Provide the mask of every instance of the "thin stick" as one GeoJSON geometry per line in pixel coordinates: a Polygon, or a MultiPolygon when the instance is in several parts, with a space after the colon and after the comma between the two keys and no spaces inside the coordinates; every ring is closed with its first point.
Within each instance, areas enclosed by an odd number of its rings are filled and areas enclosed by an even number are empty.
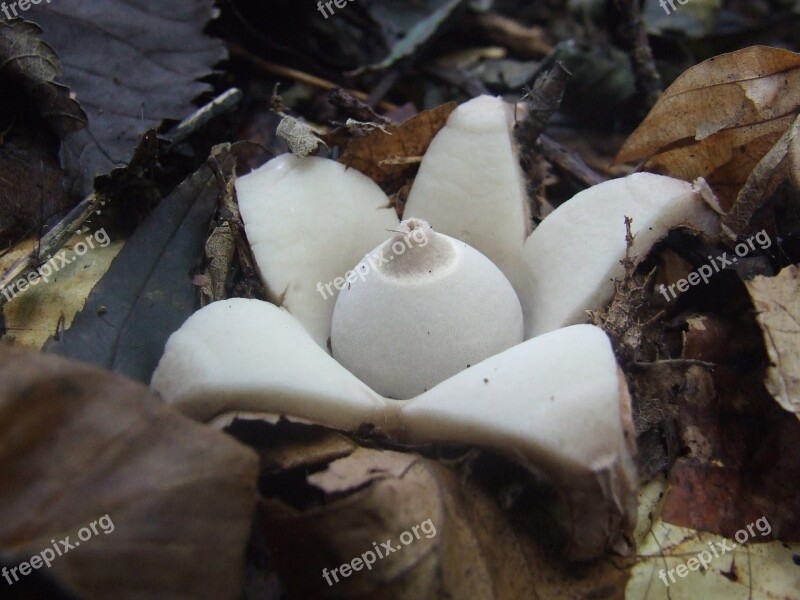
{"type": "Polygon", "coordinates": [[[576,152],[570,151],[555,140],[544,134],[542,134],[539,139],[543,153],[548,160],[567,172],[580,182],[589,187],[593,186],[608,180],[608,177],[598,173],[589,167],[576,152]]]}
{"type": "Polygon", "coordinates": [[[213,119],[221,114],[225,113],[234,108],[240,102],[243,97],[243,93],[238,88],[232,88],[202,107],[189,117],[177,125],[169,132],[164,137],[173,145],[181,143],[193,133],[200,129],[213,119]]]}
{"type": "Polygon", "coordinates": [[[623,19],[621,26],[621,40],[626,44],[636,81],[636,86],[643,95],[647,111],[654,106],[662,91],[662,83],[660,75],[656,68],[653,54],[649,42],[646,26],[642,17],[639,5],[639,0],[615,0],[615,4],[623,19]]]}
{"type": "MultiPolygon", "coordinates": [[[[341,86],[331,81],[285,66],[276,64],[254,55],[236,44],[229,44],[228,47],[231,54],[245,60],[261,70],[274,76],[283,77],[308,84],[312,86],[327,90],[332,90],[341,86]]],[[[361,101],[368,102],[370,97],[362,91],[346,89],[348,93],[361,101]]],[[[392,111],[398,109],[397,105],[382,100],[378,105],[379,110],[392,111]]]]}

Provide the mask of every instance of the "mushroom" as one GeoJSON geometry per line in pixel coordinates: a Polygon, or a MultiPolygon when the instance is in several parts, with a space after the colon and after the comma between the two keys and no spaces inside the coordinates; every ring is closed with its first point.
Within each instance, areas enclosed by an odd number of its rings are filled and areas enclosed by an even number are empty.
{"type": "Polygon", "coordinates": [[[353,432],[366,422],[400,442],[438,442],[472,444],[502,453],[553,482],[568,505],[569,556],[588,560],[610,547],[621,549],[636,514],[635,449],[627,389],[606,334],[591,325],[573,325],[609,300],[626,254],[625,216],[633,218],[634,251],[642,255],[674,226],[689,226],[715,234],[719,220],[687,182],[643,173],[595,186],[558,207],[525,241],[530,226],[522,176],[513,142],[511,109],[500,98],[480,97],[456,108],[425,154],[405,212],[415,217],[399,225],[382,192],[364,176],[326,159],[279,157],[236,183],[245,223],[262,276],[287,310],[257,300],[225,300],[200,309],[170,338],[151,384],[165,399],[196,419],[221,426],[236,418],[287,417],[353,432]],[[320,297],[314,284],[337,281],[338,299],[320,297]],[[325,350],[329,334],[334,358],[325,350]]]}
{"type": "Polygon", "coordinates": [[[643,172],[593,186],[559,206],[531,234],[524,176],[518,162],[513,133],[513,107],[499,98],[480,96],[461,105],[451,114],[445,127],[436,135],[424,157],[407,202],[405,216],[423,217],[438,231],[468,243],[491,259],[503,272],[517,291],[523,309],[526,326],[526,338],[585,320],[586,311],[601,308],[614,295],[613,279],[623,276],[622,262],[627,252],[624,216],[632,218],[633,252],[645,256],[652,246],[674,228],[689,227],[716,237],[720,232],[719,219],[689,182],[643,172]]]}
{"type": "Polygon", "coordinates": [[[257,300],[234,299],[212,303],[194,314],[169,340],[151,384],[165,400],[196,420],[224,425],[236,418],[289,418],[354,432],[363,423],[370,423],[400,443],[445,442],[476,445],[502,454],[552,481],[564,499],[569,513],[562,524],[568,534],[570,557],[588,560],[610,547],[624,548],[624,535],[635,517],[636,477],[630,404],[624,379],[620,377],[609,339],[603,331],[591,325],[575,325],[523,342],[466,369],[415,398],[404,401],[387,399],[373,391],[317,346],[299,322],[285,310],[257,300]]]}
{"type": "Polygon", "coordinates": [[[406,399],[417,395],[474,364],[522,342],[524,330],[522,312],[516,293],[501,271],[485,256],[459,240],[434,232],[427,223],[418,218],[402,222],[395,236],[384,242],[353,270],[359,275],[339,294],[333,314],[331,343],[334,358],[371,388],[389,398],[406,399]]]}
{"type": "Polygon", "coordinates": [[[627,251],[625,217],[631,218],[632,254],[646,256],[652,246],[674,228],[687,227],[716,237],[720,232],[719,216],[701,199],[699,192],[689,183],[669,177],[647,173],[635,173],[624,178],[607,181],[582,191],[556,209],[538,226],[525,243],[523,251],[531,282],[526,303],[530,310],[526,324],[526,336],[530,337],[585,320],[587,310],[600,308],[611,300],[614,292],[614,280],[623,277],[624,268],[621,262],[627,251]]]}

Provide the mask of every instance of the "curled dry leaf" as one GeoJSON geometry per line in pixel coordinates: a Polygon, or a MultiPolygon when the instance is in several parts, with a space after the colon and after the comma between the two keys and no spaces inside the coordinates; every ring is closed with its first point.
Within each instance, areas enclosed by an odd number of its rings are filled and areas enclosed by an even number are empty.
{"type": "Polygon", "coordinates": [[[32,23],[18,19],[10,21],[0,20],[0,87],[3,91],[0,101],[0,231],[0,244],[5,246],[18,241],[18,237],[40,229],[53,215],[68,210],[71,204],[63,188],[63,176],[57,160],[58,138],[86,127],[86,116],[76,101],[71,98],[69,88],[55,81],[63,74],[61,64],[53,49],[42,40],[41,29],[32,23]]]}
{"type": "Polygon", "coordinates": [[[323,140],[317,136],[317,132],[309,125],[291,116],[284,116],[277,128],[276,132],[277,136],[285,140],[293,154],[302,157],[308,156],[317,150],[320,144],[326,144],[323,140]]]}
{"type": "Polygon", "coordinates": [[[757,319],[762,331],[770,365],[767,370],[766,385],[768,390],[781,406],[788,411],[793,412],[800,420],[800,300],[800,269],[796,266],[789,266],[772,278],[759,276],[745,283],[758,313],[757,319]]]}
{"type": "Polygon", "coordinates": [[[488,600],[509,600],[532,596],[554,600],[581,597],[622,597],[628,570],[604,561],[591,565],[573,565],[568,571],[548,562],[546,550],[530,532],[538,530],[527,523],[523,524],[498,507],[498,500],[476,483],[465,483],[454,471],[436,462],[413,455],[359,448],[348,456],[330,463],[327,468],[307,478],[309,489],[325,494],[325,504],[301,511],[273,498],[262,503],[264,533],[291,597],[402,600],[408,598],[478,598],[488,600]],[[340,567],[346,562],[357,567],[345,577],[340,567]]]}
{"type": "Polygon", "coordinates": [[[800,191],[800,181],[797,181],[798,159],[800,152],[800,114],[775,144],[763,157],[754,168],[741,188],[731,209],[722,219],[723,230],[733,239],[746,232],[751,219],[755,213],[772,195],[776,190],[791,174],[796,188],[800,191]]]}
{"type": "Polygon", "coordinates": [[[52,131],[61,137],[84,128],[87,124],[87,117],[77,102],[71,97],[69,88],[56,82],[62,74],[62,66],[54,50],[41,39],[42,31],[36,24],[21,20],[5,21],[0,19],[0,76],[12,78],[15,83],[20,84],[52,131]]]}
{"type": "Polygon", "coordinates": [[[687,70],[666,90],[645,120],[629,138],[618,155],[616,163],[644,160],[646,169],[690,181],[703,176],[721,197],[724,209],[729,210],[754,168],[792,124],[800,106],[800,55],[786,50],[761,46],[755,46],[712,58],[687,70]]]}
{"type": "MultiPolygon", "coordinates": [[[[227,436],[191,422],[158,401],[144,386],[89,366],[39,354],[4,348],[0,350],[0,512],[0,553],[17,565],[51,546],[50,540],[70,537],[76,548],[54,559],[48,573],[66,589],[82,598],[207,598],[211,600],[240,598],[244,576],[244,555],[256,498],[257,456],[227,436]],[[81,544],[76,543],[78,530],[107,515],[111,524],[81,544]]],[[[24,576],[15,584],[19,590],[26,584],[24,576]]]]}

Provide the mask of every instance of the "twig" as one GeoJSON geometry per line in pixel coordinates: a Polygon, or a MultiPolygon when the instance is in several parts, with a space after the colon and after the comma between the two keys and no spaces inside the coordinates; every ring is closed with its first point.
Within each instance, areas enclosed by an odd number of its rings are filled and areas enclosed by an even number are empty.
{"type": "MultiPolygon", "coordinates": [[[[228,47],[231,54],[245,60],[261,70],[274,76],[283,77],[308,84],[312,86],[327,90],[331,90],[339,87],[336,83],[292,68],[276,64],[254,55],[238,45],[230,43],[228,47]]],[[[364,92],[347,89],[348,93],[361,101],[368,102],[369,98],[364,92]]],[[[381,101],[378,105],[379,109],[386,111],[396,110],[398,106],[386,101],[381,101]]]]}
{"type": "Polygon", "coordinates": [[[544,156],[552,163],[556,165],[571,175],[577,180],[588,187],[593,186],[608,180],[606,176],[598,173],[589,167],[578,154],[567,149],[555,140],[544,134],[539,139],[544,156]]]}
{"type": "Polygon", "coordinates": [[[527,90],[523,98],[528,107],[528,111],[523,120],[517,123],[515,134],[517,142],[524,148],[532,148],[544,131],[547,123],[560,106],[567,83],[571,75],[564,67],[562,63],[557,62],[551,70],[540,75],[535,81],[531,89],[527,90]]]}
{"type": "Polygon", "coordinates": [[[231,110],[240,102],[243,97],[243,93],[238,88],[232,88],[201,108],[188,118],[181,122],[163,137],[173,145],[179,144],[196,131],[200,129],[213,119],[231,110]]]}
{"type": "Polygon", "coordinates": [[[621,42],[626,46],[629,53],[638,91],[642,94],[647,110],[651,109],[655,104],[663,90],[661,78],[656,68],[652,50],[649,44],[646,26],[642,18],[638,0],[614,0],[615,5],[622,19],[621,28],[621,42]]]}
{"type": "Polygon", "coordinates": [[[391,120],[378,114],[366,103],[356,98],[339,86],[329,92],[328,97],[330,103],[340,109],[347,116],[365,122],[391,124],[391,120]]]}

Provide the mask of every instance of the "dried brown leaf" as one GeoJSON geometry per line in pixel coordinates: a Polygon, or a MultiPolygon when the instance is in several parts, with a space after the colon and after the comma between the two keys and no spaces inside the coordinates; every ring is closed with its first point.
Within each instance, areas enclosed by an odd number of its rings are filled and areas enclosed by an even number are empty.
{"type": "Polygon", "coordinates": [[[53,561],[48,573],[69,591],[87,599],[114,598],[240,598],[244,576],[244,556],[256,497],[257,455],[229,437],[189,421],[153,397],[144,386],[104,371],[65,359],[0,347],[0,509],[0,552],[20,563],[50,547],[49,539],[76,538],[77,531],[107,514],[115,529],[98,534],[53,561]]]}
{"type": "Polygon", "coordinates": [[[763,157],[754,168],[741,188],[733,205],[730,210],[723,218],[723,223],[729,232],[729,236],[733,239],[746,233],[752,217],[757,210],[766,203],[781,183],[790,176],[792,159],[797,153],[796,147],[800,144],[800,114],[776,143],[763,157]]]}
{"type": "Polygon", "coordinates": [[[327,469],[307,478],[314,488],[325,493],[327,503],[301,512],[275,499],[262,504],[263,529],[291,598],[338,598],[388,600],[450,598],[475,598],[501,600],[533,597],[557,599],[584,597],[623,598],[628,571],[607,561],[566,567],[551,561],[554,554],[543,542],[543,528],[533,525],[528,508],[518,510],[525,516],[513,515],[501,508],[497,498],[476,482],[467,482],[454,471],[434,461],[409,454],[360,448],[347,457],[333,462],[327,469]],[[338,571],[334,579],[331,571],[377,549],[385,551],[385,542],[395,550],[345,577],[338,571]]]}
{"type": "Polygon", "coordinates": [[[759,276],[745,283],[758,312],[757,320],[762,330],[765,343],[771,366],[767,369],[766,385],[770,393],[784,409],[793,413],[800,419],[800,269],[796,266],[789,266],[772,278],[759,276]]]}
{"type": "Polygon", "coordinates": [[[449,116],[457,105],[451,102],[423,112],[399,126],[387,126],[385,130],[377,129],[367,136],[350,141],[339,161],[362,172],[380,185],[392,180],[399,179],[418,165],[414,162],[404,162],[411,159],[423,156],[433,138],[446,123],[449,116]]]}
{"type": "Polygon", "coordinates": [[[755,46],[712,58],[687,70],[666,90],[645,120],[628,139],[616,159],[618,163],[647,159],[646,169],[689,180],[704,176],[723,199],[726,209],[730,206],[751,171],[780,138],[794,119],[800,105],[800,55],[786,50],[761,46],[755,46]]]}
{"type": "Polygon", "coordinates": [[[790,542],[800,540],[800,491],[795,483],[800,475],[800,456],[796,451],[800,438],[800,423],[780,409],[764,390],[760,366],[764,357],[757,324],[748,312],[736,319],[717,317],[695,321],[684,335],[684,359],[713,361],[713,368],[694,366],[689,368],[687,381],[675,392],[679,394],[677,427],[685,452],[676,460],[669,473],[669,486],[664,498],[662,518],[665,522],[693,529],[720,534],[730,538],[741,528],[761,517],[766,517],[772,526],[772,538],[790,542]]]}

